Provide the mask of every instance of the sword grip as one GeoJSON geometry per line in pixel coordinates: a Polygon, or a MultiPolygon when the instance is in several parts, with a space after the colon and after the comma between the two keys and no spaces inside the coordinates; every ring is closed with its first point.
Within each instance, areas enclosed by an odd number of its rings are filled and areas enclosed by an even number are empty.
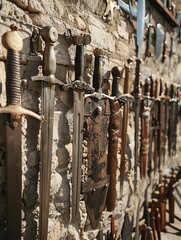
{"type": "Polygon", "coordinates": [[[150,96],[151,87],[151,83],[150,78],[146,78],[145,80],[144,89],[144,95],[148,97],[150,96]]]}
{"type": "Polygon", "coordinates": [[[142,63],[141,59],[136,59],[136,71],[135,75],[136,75],[135,79],[134,92],[135,95],[140,95],[141,94],[140,89],[140,80],[141,72],[140,74],[141,61],[142,63]]]}
{"type": "Polygon", "coordinates": [[[20,105],[21,99],[21,88],[20,67],[20,52],[22,51],[23,47],[23,42],[21,38],[17,33],[17,29],[13,24],[11,27],[11,31],[5,33],[2,38],[2,42],[3,46],[7,49],[7,54],[6,69],[8,69],[6,76],[6,87],[7,101],[7,105],[20,105]]]}
{"type": "Polygon", "coordinates": [[[41,31],[41,35],[43,39],[45,42],[45,49],[43,57],[44,61],[43,62],[43,74],[44,76],[48,76],[54,78],[54,77],[56,70],[56,58],[54,48],[55,43],[58,39],[58,33],[56,29],[54,27],[46,26],[41,31]]]}
{"type": "Polygon", "coordinates": [[[78,80],[83,81],[84,64],[84,46],[82,45],[77,45],[76,48],[75,64],[75,80],[78,80]]]}
{"type": "Polygon", "coordinates": [[[124,90],[124,94],[130,93],[130,73],[131,65],[133,61],[132,57],[131,59],[130,57],[127,61],[127,64],[129,65],[125,66],[125,75],[124,90]]]}
{"type": "Polygon", "coordinates": [[[75,82],[76,80],[83,81],[84,64],[84,51],[83,40],[83,36],[81,35],[77,36],[74,36],[73,39],[73,44],[76,45],[75,62],[75,82]]]}
{"type": "Polygon", "coordinates": [[[111,71],[113,77],[112,90],[112,96],[114,96],[118,97],[119,93],[118,87],[120,78],[120,69],[117,67],[113,67],[111,71]]]}
{"type": "Polygon", "coordinates": [[[96,48],[95,50],[94,48],[94,53],[95,59],[94,64],[93,81],[93,87],[94,87],[96,92],[102,92],[101,88],[102,84],[102,62],[103,50],[98,48],[96,48]]]}

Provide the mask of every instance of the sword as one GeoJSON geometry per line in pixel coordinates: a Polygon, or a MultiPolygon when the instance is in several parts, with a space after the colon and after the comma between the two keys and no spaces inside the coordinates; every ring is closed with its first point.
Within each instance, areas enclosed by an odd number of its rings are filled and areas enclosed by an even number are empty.
{"type": "Polygon", "coordinates": [[[141,72],[140,74],[141,58],[141,52],[144,35],[144,30],[145,22],[144,18],[145,14],[145,1],[139,0],[138,1],[138,8],[137,27],[137,44],[136,42],[137,48],[137,53],[136,66],[135,81],[133,95],[135,99],[135,149],[134,153],[135,157],[135,163],[134,170],[135,168],[134,182],[134,189],[135,193],[137,189],[137,171],[139,156],[138,152],[139,150],[139,127],[140,109],[141,99],[140,82],[140,78],[141,72]]]}
{"type": "Polygon", "coordinates": [[[20,53],[23,48],[23,42],[21,38],[17,33],[17,28],[12,24],[10,32],[6,32],[2,37],[2,44],[7,50],[6,73],[6,87],[7,105],[0,109],[0,113],[6,114],[6,122],[5,126],[6,134],[6,164],[7,170],[6,174],[7,180],[7,225],[6,234],[7,240],[21,240],[21,191],[22,185],[21,174],[22,176],[21,167],[21,160],[22,156],[21,151],[21,115],[28,115],[33,117],[41,121],[42,117],[31,111],[21,107],[21,88],[20,65],[20,53]]]}
{"type": "Polygon", "coordinates": [[[95,58],[95,62],[93,78],[93,84],[96,92],[91,95],[87,95],[85,102],[85,125],[84,140],[87,141],[87,152],[88,170],[88,174],[87,181],[83,183],[83,188],[82,190],[88,215],[92,229],[96,229],[99,225],[100,220],[104,209],[109,183],[109,177],[107,174],[107,158],[108,138],[107,134],[109,125],[110,107],[109,101],[114,99],[114,98],[102,93],[101,85],[102,81],[102,75],[101,71],[103,50],[99,49],[95,49],[94,52],[95,58]]]}
{"type": "MultiPolygon", "coordinates": [[[[122,196],[123,190],[123,182],[126,169],[127,151],[127,132],[128,122],[129,110],[130,104],[128,103],[134,100],[132,96],[132,98],[128,99],[127,104],[124,105],[123,110],[122,128],[121,141],[121,156],[120,175],[120,180],[121,190],[120,191],[122,196]]],[[[130,91],[130,75],[131,65],[133,61],[130,57],[127,61],[128,66],[127,64],[125,67],[125,76],[124,89],[123,93],[129,95],[130,91]]]]}
{"type": "Polygon", "coordinates": [[[63,85],[60,81],[55,78],[56,66],[56,59],[54,49],[54,45],[58,38],[58,33],[54,27],[45,26],[41,31],[41,35],[45,43],[45,49],[43,57],[43,76],[33,76],[31,81],[41,81],[41,112],[44,117],[44,121],[41,127],[41,156],[40,179],[40,204],[39,227],[39,239],[43,240],[47,240],[48,230],[49,206],[50,190],[51,170],[52,152],[53,130],[54,107],[55,89],[55,84],[63,85]]]}
{"type": "Polygon", "coordinates": [[[84,63],[84,45],[88,45],[91,41],[90,35],[81,35],[73,37],[73,44],[76,45],[75,68],[75,80],[70,84],[64,85],[64,90],[73,89],[74,101],[74,105],[73,110],[74,114],[73,119],[74,117],[73,126],[73,148],[72,171],[72,217],[71,222],[74,226],[78,228],[80,223],[80,219],[79,208],[80,203],[81,181],[81,176],[82,154],[82,145],[83,131],[84,109],[84,103],[85,93],[93,92],[94,89],[90,87],[87,83],[83,81],[84,63]]]}
{"type": "Polygon", "coordinates": [[[111,72],[112,72],[113,77],[112,90],[112,96],[116,96],[115,100],[110,101],[110,107],[111,113],[110,117],[109,130],[109,138],[108,153],[107,174],[110,175],[110,180],[109,185],[106,202],[107,207],[107,211],[113,211],[115,207],[116,199],[117,195],[116,186],[117,178],[116,174],[118,165],[117,153],[118,149],[118,138],[119,134],[120,114],[120,104],[118,98],[119,93],[118,92],[118,87],[120,79],[120,71],[118,67],[114,67],[111,72]]]}

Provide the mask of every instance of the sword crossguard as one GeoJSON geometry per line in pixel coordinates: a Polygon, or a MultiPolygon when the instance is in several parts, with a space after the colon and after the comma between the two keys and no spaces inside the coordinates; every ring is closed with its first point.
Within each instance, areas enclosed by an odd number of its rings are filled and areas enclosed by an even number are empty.
{"type": "Polygon", "coordinates": [[[68,91],[70,89],[72,89],[76,91],[80,91],[80,92],[82,91],[88,94],[88,93],[92,93],[96,90],[95,89],[89,86],[86,82],[78,80],[73,81],[72,83],[68,84],[64,84],[63,86],[63,90],[68,91]]]}
{"type": "Polygon", "coordinates": [[[0,113],[9,114],[11,114],[12,125],[14,128],[18,126],[21,119],[22,114],[23,115],[27,115],[35,118],[40,121],[43,121],[43,116],[37,114],[32,111],[29,110],[17,105],[10,105],[0,108],[0,113]]]}
{"type": "Polygon", "coordinates": [[[134,97],[130,94],[126,93],[128,94],[124,94],[119,97],[118,100],[120,102],[121,106],[125,105],[126,104],[133,103],[135,101],[134,97]]]}

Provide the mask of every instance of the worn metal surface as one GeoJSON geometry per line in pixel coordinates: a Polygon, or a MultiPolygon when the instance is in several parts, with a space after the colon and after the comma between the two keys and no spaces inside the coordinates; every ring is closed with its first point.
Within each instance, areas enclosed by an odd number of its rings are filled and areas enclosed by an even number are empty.
{"type": "Polygon", "coordinates": [[[137,46],[137,58],[140,59],[141,57],[142,46],[143,42],[145,26],[145,0],[138,0],[138,4],[137,17],[137,38],[136,42],[137,46]]]}
{"type": "Polygon", "coordinates": [[[6,238],[8,240],[21,240],[21,193],[22,181],[21,176],[22,172],[21,167],[21,159],[22,155],[21,142],[21,116],[26,114],[41,120],[43,119],[41,117],[34,113],[21,107],[21,89],[20,66],[20,53],[23,47],[23,42],[21,38],[17,33],[17,28],[13,25],[10,32],[6,32],[2,37],[2,42],[4,46],[7,50],[6,71],[6,87],[7,105],[0,109],[0,113],[5,113],[6,115],[5,119],[6,141],[6,158],[7,196],[6,238]]]}
{"type": "Polygon", "coordinates": [[[159,23],[156,26],[156,36],[155,51],[155,58],[158,62],[161,59],[163,51],[163,47],[165,36],[165,34],[163,26],[159,23]]]}
{"type": "Polygon", "coordinates": [[[100,219],[105,206],[105,204],[109,183],[109,177],[107,174],[107,164],[108,142],[108,133],[110,113],[110,105],[109,100],[113,98],[106,95],[101,92],[102,74],[102,60],[101,58],[103,53],[101,49],[94,49],[95,61],[93,83],[96,93],[86,97],[85,102],[85,120],[84,124],[85,128],[84,133],[84,139],[87,143],[87,150],[88,172],[87,181],[83,183],[83,189],[82,189],[86,207],[88,215],[92,229],[96,229],[99,225],[100,219]]]}
{"type": "Polygon", "coordinates": [[[88,112],[88,116],[86,116],[86,126],[84,134],[84,138],[87,142],[87,147],[88,151],[87,155],[88,165],[88,177],[87,181],[83,185],[83,193],[89,218],[90,218],[91,226],[93,229],[98,227],[102,212],[105,206],[105,202],[107,194],[109,182],[109,178],[107,175],[107,162],[108,140],[108,134],[107,136],[109,125],[110,107],[109,100],[105,98],[99,100],[93,97],[88,97],[85,101],[85,109],[91,108],[91,112],[92,113],[88,112]]]}
{"type": "MultiPolygon", "coordinates": [[[[120,170],[120,174],[121,180],[120,178],[121,191],[121,195],[123,192],[123,184],[126,168],[127,154],[127,147],[128,141],[127,132],[128,124],[129,110],[130,106],[129,101],[123,106],[123,115],[122,124],[121,147],[121,159],[120,170]]],[[[133,61],[131,58],[127,60],[127,65],[125,65],[125,76],[124,89],[123,93],[125,94],[129,94],[130,92],[130,85],[131,80],[130,75],[131,65],[133,61]]]]}
{"type": "Polygon", "coordinates": [[[94,89],[90,87],[87,83],[83,81],[84,65],[84,45],[90,44],[91,40],[90,35],[81,35],[73,37],[73,44],[76,45],[75,68],[75,80],[71,83],[63,86],[65,90],[71,89],[73,90],[74,102],[73,109],[74,113],[73,118],[74,118],[73,127],[73,149],[72,172],[72,216],[71,223],[75,226],[73,227],[79,228],[80,222],[80,218],[79,207],[80,203],[81,181],[81,177],[82,155],[82,144],[83,132],[84,110],[84,103],[85,93],[90,93],[94,91],[94,89]]]}
{"type": "MultiPolygon", "coordinates": [[[[113,99],[115,100],[110,101],[110,109],[111,111],[109,129],[109,136],[108,155],[107,172],[110,177],[110,182],[107,197],[106,203],[107,207],[107,210],[110,211],[114,210],[117,194],[116,188],[117,178],[116,171],[117,173],[118,163],[117,155],[118,149],[119,128],[120,122],[120,105],[118,99],[113,99]]],[[[120,78],[120,70],[116,67],[115,66],[112,70],[113,79],[112,90],[112,96],[114,96],[118,97],[118,89],[120,78]]]]}
{"type": "Polygon", "coordinates": [[[151,116],[151,110],[152,100],[154,100],[150,98],[150,80],[148,77],[146,80],[145,78],[144,92],[144,96],[142,102],[141,122],[141,177],[146,177],[146,174],[148,165],[149,153],[150,138],[150,134],[151,116]]]}
{"type": "Polygon", "coordinates": [[[152,6],[150,6],[149,9],[149,23],[147,25],[147,40],[146,51],[146,55],[147,57],[151,57],[153,55],[151,51],[152,37],[152,36],[154,32],[154,27],[152,23],[152,6]]]}
{"type": "Polygon", "coordinates": [[[134,107],[135,117],[134,115],[135,123],[135,144],[134,149],[135,147],[134,153],[135,163],[134,168],[135,172],[134,179],[134,191],[137,191],[137,184],[138,178],[137,180],[138,175],[139,157],[139,146],[140,148],[139,140],[139,136],[140,126],[139,128],[140,123],[139,118],[140,120],[140,109],[141,99],[140,82],[140,69],[141,61],[142,60],[138,59],[136,61],[136,76],[134,86],[134,91],[133,95],[135,99],[134,107]]]}
{"type": "Polygon", "coordinates": [[[129,0],[129,3],[128,4],[126,3],[122,0],[118,0],[118,4],[120,8],[124,10],[125,12],[129,13],[132,17],[136,18],[138,14],[136,10],[132,7],[131,1],[129,0]]]}
{"type": "Polygon", "coordinates": [[[36,76],[32,77],[32,81],[41,81],[41,111],[44,117],[44,120],[41,127],[41,155],[40,178],[40,204],[39,227],[39,239],[43,240],[47,240],[48,230],[49,206],[50,190],[51,171],[52,153],[53,131],[54,108],[55,88],[55,84],[60,83],[61,86],[61,82],[55,78],[54,74],[56,70],[56,61],[54,49],[54,44],[58,38],[58,34],[55,28],[46,26],[42,29],[41,34],[42,37],[45,42],[45,49],[43,57],[43,76],[36,76]]]}
{"type": "Polygon", "coordinates": [[[22,158],[21,149],[21,123],[16,129],[12,129],[11,125],[9,125],[9,121],[7,121],[5,126],[6,136],[6,163],[7,171],[6,170],[7,181],[7,231],[6,235],[8,240],[14,239],[15,240],[20,240],[21,238],[21,204],[22,206],[21,197],[21,181],[22,183],[21,176],[22,173],[21,168],[21,156],[22,158]]]}

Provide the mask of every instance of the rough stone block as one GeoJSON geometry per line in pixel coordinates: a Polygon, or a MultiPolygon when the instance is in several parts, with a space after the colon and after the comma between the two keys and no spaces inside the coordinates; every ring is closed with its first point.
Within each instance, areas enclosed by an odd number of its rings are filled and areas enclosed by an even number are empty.
{"type": "Polygon", "coordinates": [[[94,45],[96,47],[102,48],[107,50],[111,52],[115,52],[115,40],[113,38],[111,33],[109,33],[102,29],[100,29],[97,27],[93,25],[92,25],[88,28],[90,28],[90,33],[92,37],[92,45],[94,45]]]}

